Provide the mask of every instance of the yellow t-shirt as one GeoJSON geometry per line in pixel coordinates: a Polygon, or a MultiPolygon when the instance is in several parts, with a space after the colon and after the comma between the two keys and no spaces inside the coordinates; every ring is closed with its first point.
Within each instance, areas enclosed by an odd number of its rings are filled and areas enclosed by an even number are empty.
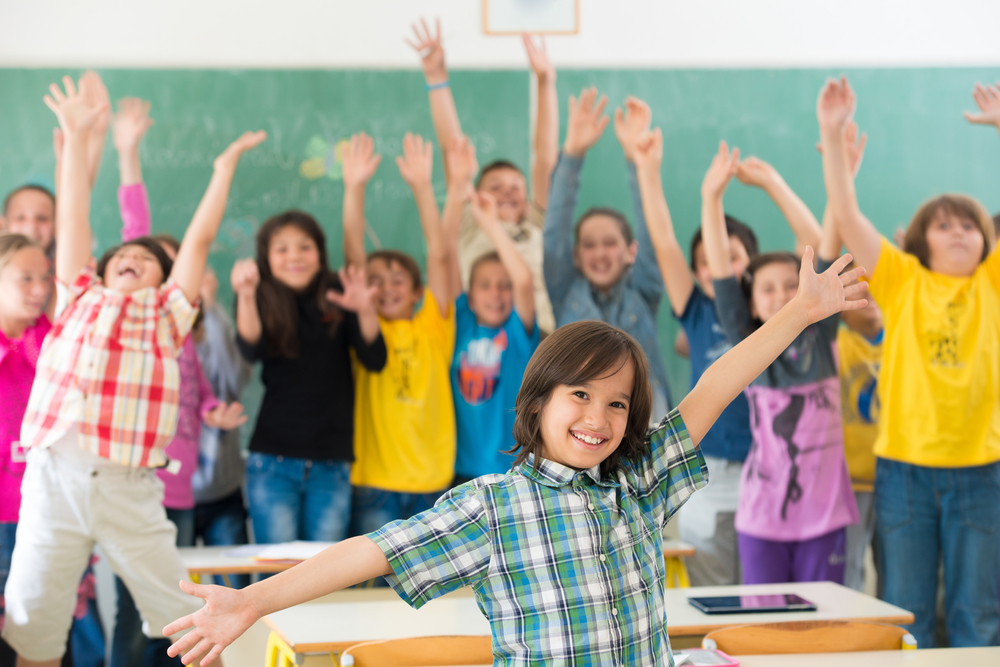
{"type": "Polygon", "coordinates": [[[449,371],[455,340],[455,309],[450,305],[447,318],[442,318],[433,293],[427,289],[422,307],[411,320],[379,321],[387,352],[387,360],[382,372],[371,372],[358,363],[354,365],[356,391],[354,435],[355,460],[351,477],[352,484],[403,493],[424,493],[447,489],[453,478],[456,449],[456,434],[449,371]]]}
{"type": "Polygon", "coordinates": [[[995,250],[969,278],[947,277],[924,268],[914,256],[901,251],[884,238],[876,269],[870,280],[870,292],[883,311],[885,324],[884,355],[878,384],[881,403],[878,438],[874,452],[877,456],[921,466],[949,468],[985,465],[1000,460],[1000,257],[995,250]]]}
{"type": "Polygon", "coordinates": [[[858,333],[841,324],[837,337],[845,454],[850,475],[857,491],[859,485],[869,490],[874,480],[876,458],[874,452],[874,447],[878,433],[878,421],[879,399],[876,391],[878,371],[882,355],[882,343],[872,343],[858,333]]]}

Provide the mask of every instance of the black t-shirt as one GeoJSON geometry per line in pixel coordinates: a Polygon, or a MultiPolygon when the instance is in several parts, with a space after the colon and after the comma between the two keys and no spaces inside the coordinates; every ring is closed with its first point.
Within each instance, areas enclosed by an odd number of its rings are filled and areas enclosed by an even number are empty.
{"type": "Polygon", "coordinates": [[[237,342],[241,353],[249,362],[262,361],[262,376],[265,392],[250,445],[250,451],[303,459],[353,461],[354,386],[349,349],[353,348],[360,363],[370,370],[381,371],[386,362],[386,348],[381,333],[370,345],[362,338],[356,314],[345,312],[334,336],[330,338],[328,322],[324,322],[314,295],[297,295],[299,356],[294,360],[269,354],[266,331],[253,347],[237,335],[237,342]]]}

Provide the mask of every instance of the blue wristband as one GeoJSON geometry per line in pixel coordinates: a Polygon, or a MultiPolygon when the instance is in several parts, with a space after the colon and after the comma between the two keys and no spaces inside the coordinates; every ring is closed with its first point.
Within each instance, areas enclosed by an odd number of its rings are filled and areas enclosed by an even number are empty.
{"type": "Polygon", "coordinates": [[[425,90],[428,92],[440,89],[450,87],[450,83],[447,79],[446,81],[431,85],[425,83],[425,90]]]}

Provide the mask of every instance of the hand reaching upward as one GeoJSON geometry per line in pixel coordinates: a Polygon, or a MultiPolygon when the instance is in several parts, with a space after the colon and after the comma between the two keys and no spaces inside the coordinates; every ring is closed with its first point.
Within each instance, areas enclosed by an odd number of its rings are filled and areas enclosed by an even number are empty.
{"type": "Polygon", "coordinates": [[[652,115],[649,105],[632,95],[625,99],[624,110],[620,107],[615,110],[614,121],[615,134],[622,146],[626,159],[633,160],[636,143],[650,130],[652,115]]]}
{"type": "Polygon", "coordinates": [[[230,278],[233,292],[238,296],[254,296],[260,280],[259,270],[256,260],[249,258],[236,261],[233,267],[230,278]]]}
{"type": "Polygon", "coordinates": [[[634,146],[632,159],[636,165],[637,169],[650,169],[658,172],[662,163],[663,155],[663,142],[662,133],[660,128],[656,128],[651,131],[644,133],[636,142],[634,146]]]}
{"type": "Polygon", "coordinates": [[[704,178],[702,186],[702,199],[721,199],[732,178],[736,173],[739,165],[739,148],[734,148],[731,153],[726,142],[721,140],[718,153],[714,157],[710,166],[704,178]]]}
{"type": "Polygon", "coordinates": [[[993,86],[987,86],[977,83],[973,92],[973,96],[979,109],[979,113],[965,112],[964,116],[970,123],[992,125],[1000,129],[1000,83],[993,86]]]}
{"type": "Polygon", "coordinates": [[[465,135],[455,138],[445,155],[445,161],[447,165],[450,183],[450,187],[454,187],[471,194],[475,177],[478,170],[478,165],[475,148],[465,135]]]}
{"type": "Polygon", "coordinates": [[[403,144],[403,155],[397,157],[396,162],[403,180],[413,189],[430,185],[432,172],[433,158],[433,147],[431,142],[425,140],[420,136],[408,132],[404,137],[403,144]]]}
{"type": "Polygon", "coordinates": [[[426,82],[431,85],[444,82],[448,77],[441,37],[441,30],[440,19],[435,19],[435,30],[433,34],[424,18],[420,18],[420,25],[411,24],[415,40],[405,39],[406,43],[420,54],[426,82]]]}
{"type": "Polygon", "coordinates": [[[344,291],[328,290],[326,294],[327,300],[346,311],[357,312],[372,308],[373,299],[377,291],[376,287],[368,285],[365,271],[363,267],[351,266],[346,268],[342,268],[338,273],[344,291]]]}
{"type": "Polygon", "coordinates": [[[554,81],[556,76],[555,69],[548,56],[544,37],[539,37],[539,45],[536,46],[533,35],[523,33],[522,38],[532,71],[540,81],[554,81]]]}
{"type": "Polygon", "coordinates": [[[214,167],[216,170],[223,169],[230,169],[234,171],[242,154],[247,151],[261,144],[267,137],[266,131],[247,131],[229,145],[214,161],[214,167]]]}
{"type": "Polygon", "coordinates": [[[100,116],[108,110],[99,103],[95,104],[89,100],[78,90],[71,77],[67,76],[62,78],[65,92],[56,84],[51,84],[49,88],[51,94],[44,97],[44,103],[57,115],[64,137],[74,134],[91,131],[99,121],[100,116]]]}
{"type": "Polygon", "coordinates": [[[817,116],[821,128],[841,130],[853,116],[856,105],[856,97],[846,78],[842,76],[839,81],[832,79],[828,80],[821,91],[817,104],[817,116]]]}
{"type": "Polygon", "coordinates": [[[349,145],[345,147],[341,157],[342,177],[345,188],[356,187],[364,187],[374,175],[381,161],[381,155],[374,153],[374,139],[362,132],[352,136],[349,145]]]}
{"type": "Polygon", "coordinates": [[[832,264],[829,269],[821,274],[817,274],[814,269],[813,252],[811,246],[807,246],[802,258],[799,285],[795,299],[799,301],[807,316],[809,324],[818,322],[840,312],[867,307],[867,301],[863,296],[868,284],[860,279],[865,275],[865,270],[862,266],[841,274],[854,258],[849,254],[843,255],[832,264]]]}
{"type": "Polygon", "coordinates": [[[598,100],[598,90],[593,86],[582,90],[578,101],[573,95],[569,100],[569,114],[566,137],[564,144],[564,151],[568,156],[581,157],[599,140],[610,120],[608,116],[603,113],[608,101],[607,96],[602,94],[598,100]]]}
{"type": "Polygon", "coordinates": [[[113,139],[115,147],[119,152],[134,150],[139,146],[145,134],[155,122],[148,116],[152,103],[136,98],[123,98],[117,102],[118,110],[113,119],[113,139]]]}

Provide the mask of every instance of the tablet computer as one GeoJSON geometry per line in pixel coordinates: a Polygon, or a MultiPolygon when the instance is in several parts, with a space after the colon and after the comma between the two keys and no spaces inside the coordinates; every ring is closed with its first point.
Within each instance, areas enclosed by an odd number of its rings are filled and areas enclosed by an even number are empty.
{"type": "Polygon", "coordinates": [[[771,595],[736,596],[704,597],[694,597],[687,599],[690,604],[707,614],[725,614],[771,612],[804,611],[815,611],[817,606],[797,595],[791,594],[773,594],[771,595]]]}

